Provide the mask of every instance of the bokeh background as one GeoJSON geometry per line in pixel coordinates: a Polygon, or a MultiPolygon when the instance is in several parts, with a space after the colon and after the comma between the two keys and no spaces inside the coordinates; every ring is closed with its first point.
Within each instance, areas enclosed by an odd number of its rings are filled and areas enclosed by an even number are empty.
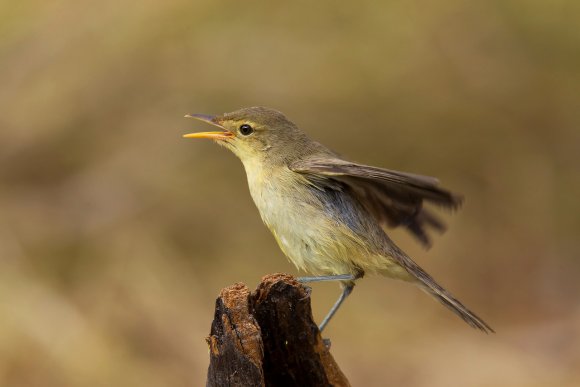
{"type": "MultiPolygon", "coordinates": [[[[260,220],[247,190],[243,167],[233,155],[209,142],[182,139],[181,134],[208,128],[183,118],[184,113],[219,113],[259,104],[280,109],[315,138],[358,162],[440,177],[445,186],[466,196],[465,206],[456,214],[443,214],[450,228],[427,252],[403,232],[392,232],[400,246],[498,331],[489,337],[473,330],[417,289],[380,278],[365,277],[326,332],[333,342],[332,352],[354,386],[580,386],[580,210],[580,3],[576,1],[360,1],[356,2],[112,1],[4,1],[0,1],[0,386],[202,386],[209,360],[206,343],[215,299],[221,288],[241,280],[253,288],[264,274],[281,271],[295,273],[260,220]]],[[[337,284],[319,284],[313,288],[314,314],[320,320],[339,293],[337,284]]]]}

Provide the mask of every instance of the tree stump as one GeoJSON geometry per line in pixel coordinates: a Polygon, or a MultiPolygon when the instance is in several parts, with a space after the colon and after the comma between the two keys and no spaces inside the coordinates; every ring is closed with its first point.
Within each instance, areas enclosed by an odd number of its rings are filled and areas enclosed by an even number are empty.
{"type": "Polygon", "coordinates": [[[322,340],[319,330],[312,317],[309,289],[296,281],[294,277],[284,274],[273,274],[264,277],[254,292],[250,292],[244,284],[238,283],[223,289],[216,301],[215,315],[211,328],[211,333],[207,340],[210,351],[210,361],[207,380],[207,387],[238,386],[317,386],[351,386],[322,340]]]}

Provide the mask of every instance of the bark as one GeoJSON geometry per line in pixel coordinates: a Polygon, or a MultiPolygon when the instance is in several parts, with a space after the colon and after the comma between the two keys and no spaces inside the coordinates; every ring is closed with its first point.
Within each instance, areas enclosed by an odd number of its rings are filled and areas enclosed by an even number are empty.
{"type": "Polygon", "coordinates": [[[210,348],[210,365],[208,371],[207,386],[334,386],[339,387],[351,385],[339,368],[322,339],[319,331],[312,317],[309,289],[296,281],[292,276],[281,274],[274,274],[264,277],[254,292],[250,292],[244,284],[238,283],[223,289],[216,301],[216,308],[210,336],[207,340],[210,348]]]}

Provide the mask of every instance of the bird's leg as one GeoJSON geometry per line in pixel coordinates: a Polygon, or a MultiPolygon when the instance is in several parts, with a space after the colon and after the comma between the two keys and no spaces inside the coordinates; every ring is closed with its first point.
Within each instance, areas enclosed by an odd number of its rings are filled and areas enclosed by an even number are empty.
{"type": "Polygon", "coordinates": [[[338,299],[323,320],[319,326],[320,332],[324,331],[323,330],[337,311],[346,298],[350,295],[354,288],[354,283],[352,282],[344,285],[343,290],[341,294],[338,299]]]}
{"type": "Polygon", "coordinates": [[[304,277],[298,277],[296,281],[303,283],[315,282],[334,281],[353,281],[361,277],[356,275],[350,274],[343,274],[339,275],[322,276],[304,277]]]}
{"type": "Polygon", "coordinates": [[[341,284],[343,290],[340,296],[318,327],[321,333],[331,319],[338,310],[346,298],[350,295],[354,288],[355,280],[360,278],[365,274],[362,270],[355,274],[345,274],[324,276],[302,277],[297,278],[298,281],[302,283],[329,281],[343,281],[341,284]]]}

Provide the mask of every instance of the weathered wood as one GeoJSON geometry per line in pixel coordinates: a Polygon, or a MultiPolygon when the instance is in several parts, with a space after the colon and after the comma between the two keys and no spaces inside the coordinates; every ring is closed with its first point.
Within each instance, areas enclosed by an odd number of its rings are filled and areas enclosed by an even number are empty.
{"type": "Polygon", "coordinates": [[[319,331],[312,317],[309,289],[299,283],[291,276],[283,274],[275,274],[264,277],[254,292],[250,293],[244,284],[236,284],[222,290],[216,302],[216,310],[208,343],[210,347],[210,365],[208,371],[207,386],[334,386],[351,386],[324,344],[319,331]]]}
{"type": "Polygon", "coordinates": [[[208,371],[207,386],[215,387],[222,386],[265,386],[262,367],[263,357],[263,345],[258,324],[249,311],[249,301],[250,291],[243,283],[237,283],[222,290],[216,301],[215,313],[211,328],[211,333],[207,340],[210,351],[210,365],[208,371]]]}

